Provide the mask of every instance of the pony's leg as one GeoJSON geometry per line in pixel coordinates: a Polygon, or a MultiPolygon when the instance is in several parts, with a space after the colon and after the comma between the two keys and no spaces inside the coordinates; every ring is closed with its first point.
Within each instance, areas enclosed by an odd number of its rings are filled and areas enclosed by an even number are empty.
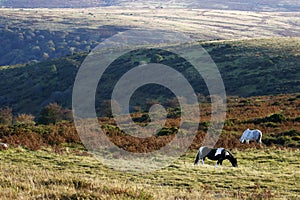
{"type": "Polygon", "coordinates": [[[221,168],[222,166],[223,159],[219,159],[216,164],[215,167],[217,167],[219,165],[221,168]]]}
{"type": "Polygon", "coordinates": [[[246,143],[249,144],[249,140],[246,140],[246,143]]]}
{"type": "Polygon", "coordinates": [[[219,161],[219,165],[222,166],[223,159],[222,159],[220,160],[219,161]]]}
{"type": "Polygon", "coordinates": [[[219,164],[219,160],[218,160],[215,165],[214,167],[216,168],[216,166],[217,168],[219,164]]]}
{"type": "Polygon", "coordinates": [[[214,167],[216,168],[217,166],[218,168],[219,162],[218,160],[214,167]]]}
{"type": "Polygon", "coordinates": [[[258,139],[256,142],[258,144],[261,146],[262,146],[262,144],[261,140],[258,139]]]}
{"type": "Polygon", "coordinates": [[[204,165],[204,159],[202,157],[201,162],[202,160],[202,165],[204,165]]]}

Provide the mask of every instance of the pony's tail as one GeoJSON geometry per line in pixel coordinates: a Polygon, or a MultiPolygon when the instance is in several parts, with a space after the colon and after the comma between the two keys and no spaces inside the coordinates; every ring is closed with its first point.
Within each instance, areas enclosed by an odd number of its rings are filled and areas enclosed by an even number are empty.
{"type": "Polygon", "coordinates": [[[198,152],[196,156],[196,158],[194,162],[194,165],[197,165],[199,163],[200,157],[200,150],[198,150],[198,152]]]}
{"type": "Polygon", "coordinates": [[[259,132],[259,138],[257,139],[257,143],[262,144],[262,134],[263,133],[259,132]]]}

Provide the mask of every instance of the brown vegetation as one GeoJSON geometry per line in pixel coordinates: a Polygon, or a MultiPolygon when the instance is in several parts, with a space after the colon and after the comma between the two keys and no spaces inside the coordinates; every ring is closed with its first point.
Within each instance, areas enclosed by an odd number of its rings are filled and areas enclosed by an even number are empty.
{"type": "MultiPolygon", "coordinates": [[[[287,95],[267,96],[244,98],[238,98],[232,97],[228,98],[227,109],[227,116],[222,133],[216,145],[231,149],[238,148],[259,147],[259,145],[254,143],[246,144],[240,144],[239,139],[245,129],[249,128],[252,129],[257,128],[263,132],[263,140],[264,145],[271,146],[300,147],[300,113],[299,109],[300,105],[300,94],[287,95]]],[[[63,121],[59,114],[59,120],[54,123],[46,125],[39,124],[35,125],[32,121],[33,116],[29,115],[19,115],[14,119],[19,123],[14,123],[14,125],[4,124],[0,126],[0,137],[2,141],[12,146],[22,146],[31,149],[39,149],[43,146],[49,146],[58,147],[65,143],[81,143],[80,139],[72,122],[63,121]]],[[[107,135],[116,145],[130,152],[150,152],[158,149],[170,142],[173,138],[177,131],[178,124],[180,124],[180,118],[169,118],[160,133],[151,137],[143,138],[134,137],[125,133],[115,126],[113,118],[103,117],[99,121],[107,135]]],[[[209,122],[211,114],[210,103],[200,103],[201,113],[198,132],[190,148],[195,149],[200,147],[204,137],[209,126],[209,122]]],[[[144,119],[145,121],[135,122],[143,126],[149,122],[147,116],[145,119],[145,113],[132,113],[133,119],[144,119]]],[[[8,109],[2,109],[3,112],[7,114],[8,109]]],[[[63,111],[60,107],[58,110],[63,111]]],[[[58,108],[56,104],[54,107],[58,108]]]]}

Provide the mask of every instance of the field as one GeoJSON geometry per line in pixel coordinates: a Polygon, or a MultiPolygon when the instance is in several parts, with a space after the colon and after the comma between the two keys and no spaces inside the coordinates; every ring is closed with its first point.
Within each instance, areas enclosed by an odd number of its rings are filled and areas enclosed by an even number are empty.
{"type": "MultiPolygon", "coordinates": [[[[0,150],[0,199],[154,199],[172,199],[176,200],[201,199],[300,199],[300,72],[299,68],[300,54],[300,12],[265,12],[177,8],[166,8],[156,3],[154,7],[134,9],[127,7],[117,7],[62,9],[16,9],[0,8],[0,42],[6,48],[0,48],[0,141],[9,144],[9,150],[0,150]],[[166,30],[184,33],[197,41],[188,47],[200,45],[206,50],[217,65],[225,85],[227,98],[226,117],[222,131],[216,146],[229,149],[238,160],[238,168],[231,167],[229,161],[224,161],[223,167],[214,167],[215,162],[206,160],[206,165],[193,166],[195,155],[211,124],[212,113],[211,100],[205,85],[188,64],[179,57],[161,49],[139,50],[129,55],[122,56],[106,70],[104,77],[108,82],[98,85],[96,93],[97,104],[95,107],[98,119],[107,136],[115,145],[131,153],[147,153],[156,150],[170,142],[179,129],[181,111],[177,100],[169,93],[159,93],[161,88],[153,87],[141,87],[132,97],[130,114],[136,124],[144,127],[151,122],[148,111],[149,107],[158,103],[166,106],[168,117],[162,130],[146,138],[134,137],[119,129],[112,116],[110,107],[111,89],[124,72],[144,62],[158,63],[171,66],[189,79],[195,90],[199,102],[200,114],[195,117],[196,121],[184,121],[186,127],[199,124],[198,130],[187,152],[168,166],[157,171],[142,173],[124,172],[115,170],[98,161],[83,145],[74,126],[71,108],[74,81],[79,68],[90,51],[105,39],[128,29],[166,30]],[[241,144],[238,139],[246,128],[259,129],[263,132],[262,145],[253,143],[241,144]],[[117,68],[120,62],[123,68],[117,68]]],[[[190,50],[187,58],[198,61],[198,52],[190,50]]],[[[122,158],[121,154],[110,154],[116,158],[122,158]]],[[[259,9],[274,9],[263,5],[259,9]]],[[[284,4],[279,10],[289,9],[284,4]]],[[[290,10],[298,10],[296,6],[290,10]]],[[[230,0],[229,5],[235,6],[230,0]]],[[[213,0],[213,4],[220,0],[213,0]]]]}
{"type": "Polygon", "coordinates": [[[0,190],[1,199],[126,199],[298,199],[300,190],[299,183],[300,179],[299,164],[300,166],[299,149],[252,148],[241,151],[233,150],[232,153],[237,157],[239,168],[233,168],[228,161],[224,161],[223,167],[214,167],[214,162],[207,160],[205,166],[193,166],[195,151],[189,152],[167,168],[154,172],[142,174],[126,173],[110,169],[85,152],[77,147],[66,147],[63,152],[55,153],[50,149],[43,149],[34,151],[18,148],[0,152],[1,161],[0,190]]]}
{"type": "Polygon", "coordinates": [[[45,30],[62,30],[71,32],[75,29],[86,28],[84,29],[98,28],[101,26],[116,26],[147,29],[157,29],[177,31],[185,33],[193,37],[201,40],[216,39],[231,39],[254,38],[282,36],[299,36],[299,12],[264,12],[236,11],[201,9],[181,9],[171,8],[167,9],[147,8],[142,8],[134,10],[130,8],[116,7],[102,8],[74,9],[1,9],[2,21],[2,25],[6,24],[10,27],[18,27],[23,28],[30,24],[30,28],[45,30]]]}
{"type": "MultiPolygon", "coordinates": [[[[217,145],[228,148],[238,160],[238,168],[231,167],[230,161],[224,161],[223,167],[214,168],[215,162],[206,159],[206,165],[194,166],[193,164],[197,149],[201,145],[201,141],[208,118],[209,106],[205,103],[201,103],[202,113],[199,132],[190,149],[183,156],[167,167],[150,173],[133,173],[117,171],[106,166],[84,149],[72,125],[64,122],[53,125],[1,125],[0,136],[3,141],[9,143],[11,148],[5,151],[0,151],[1,164],[0,187],[0,197],[4,199],[298,199],[300,190],[299,183],[300,179],[299,120],[300,95],[296,94],[287,95],[267,96],[243,98],[229,98],[227,116],[222,134],[217,145]],[[238,139],[242,131],[247,127],[260,129],[264,132],[262,146],[253,144],[243,145],[239,143],[238,139]]],[[[129,151],[153,150],[151,145],[157,146],[156,141],[149,140],[148,146],[143,146],[138,142],[123,135],[112,134],[112,140],[122,146],[127,146],[129,151]]],[[[168,141],[170,136],[159,136],[158,141],[168,141]]],[[[99,121],[111,123],[106,117],[99,121]]],[[[115,133],[115,129],[111,129],[109,133],[115,133]]],[[[170,123],[174,123],[178,119],[173,119],[170,123]]],[[[142,113],[135,113],[136,118],[142,113]]]]}

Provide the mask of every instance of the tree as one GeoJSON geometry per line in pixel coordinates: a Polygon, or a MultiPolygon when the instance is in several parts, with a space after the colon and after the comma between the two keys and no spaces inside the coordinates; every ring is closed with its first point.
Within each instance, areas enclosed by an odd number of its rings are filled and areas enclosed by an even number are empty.
{"type": "MultiPolygon", "coordinates": [[[[113,117],[112,109],[112,105],[114,107],[115,111],[120,112],[121,112],[121,109],[117,101],[113,100],[105,100],[101,103],[100,108],[98,111],[100,112],[100,116],[112,118],[110,117],[113,117]]],[[[115,112],[114,114],[116,114],[115,112]]]]}
{"type": "Polygon", "coordinates": [[[6,107],[7,108],[0,108],[0,124],[7,125],[12,125],[12,119],[13,115],[12,114],[12,110],[10,108],[6,107]]]}
{"type": "Polygon", "coordinates": [[[62,111],[63,115],[63,119],[67,121],[73,121],[74,119],[73,120],[73,115],[72,110],[68,109],[63,109],[62,111]]]}
{"type": "Polygon", "coordinates": [[[63,120],[64,116],[63,108],[56,103],[51,103],[45,107],[41,110],[39,120],[38,118],[38,123],[43,124],[54,124],[58,122],[63,120]]]}

